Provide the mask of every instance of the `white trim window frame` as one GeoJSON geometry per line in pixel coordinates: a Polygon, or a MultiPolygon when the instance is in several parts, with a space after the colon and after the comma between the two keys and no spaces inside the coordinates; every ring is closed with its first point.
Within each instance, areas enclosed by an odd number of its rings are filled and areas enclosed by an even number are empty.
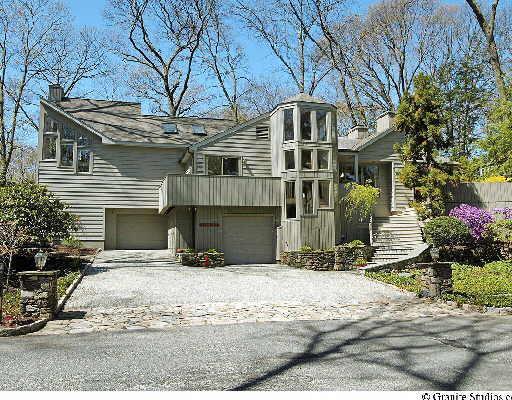
{"type": "Polygon", "coordinates": [[[333,186],[330,179],[320,179],[316,181],[317,185],[318,209],[332,209],[333,197],[333,186]],[[322,182],[327,183],[328,187],[328,191],[327,195],[328,203],[327,205],[322,205],[322,203],[320,200],[320,186],[322,182]]]}
{"type": "Polygon", "coordinates": [[[297,171],[297,153],[295,148],[290,148],[292,149],[284,149],[283,152],[283,171],[297,171]],[[287,157],[286,159],[287,154],[289,154],[292,153],[293,155],[293,164],[294,164],[293,168],[287,168],[287,157]]]}
{"type": "Polygon", "coordinates": [[[318,148],[315,153],[316,169],[320,171],[329,171],[331,168],[331,150],[329,149],[318,148]],[[322,152],[327,153],[327,167],[325,168],[320,168],[320,162],[319,154],[322,152]]]}
{"type": "Polygon", "coordinates": [[[317,197],[315,194],[315,180],[311,179],[300,179],[300,187],[301,211],[301,215],[310,217],[316,215],[316,209],[317,205],[315,199],[317,197]],[[306,212],[305,203],[306,205],[305,196],[305,184],[310,184],[310,191],[311,195],[310,204],[310,212],[306,212]]]}
{"type": "Polygon", "coordinates": [[[327,143],[331,142],[331,138],[332,136],[330,133],[329,125],[330,121],[330,117],[329,117],[331,113],[326,110],[320,109],[319,109],[315,111],[314,119],[314,123],[316,136],[315,138],[317,142],[322,143],[327,143]],[[323,118],[325,126],[324,125],[325,131],[325,140],[320,140],[319,134],[318,117],[318,113],[322,113],[324,114],[324,118],[323,118]]]}
{"type": "Polygon", "coordinates": [[[91,142],[91,138],[86,135],[80,135],[76,140],[76,160],[75,164],[77,169],[75,170],[77,174],[84,174],[89,175],[93,173],[93,153],[90,147],[91,142]],[[83,171],[79,171],[80,157],[80,152],[87,152],[89,157],[88,160],[88,169],[83,171]],[[84,139],[88,140],[85,142],[80,142],[84,139]]]}
{"type": "Polygon", "coordinates": [[[299,121],[298,128],[298,134],[300,138],[300,141],[307,142],[307,143],[312,142],[315,140],[314,125],[313,120],[314,122],[313,114],[314,116],[314,110],[310,108],[306,107],[302,108],[301,106],[299,109],[298,107],[298,117],[299,121]],[[303,137],[302,126],[302,121],[303,113],[308,113],[309,115],[309,139],[304,139],[303,137]]]}
{"type": "Polygon", "coordinates": [[[282,133],[283,135],[282,137],[283,143],[296,141],[297,135],[297,131],[295,122],[297,113],[295,107],[290,107],[282,110],[282,125],[283,129],[282,133]],[[291,112],[291,120],[292,136],[291,138],[287,138],[287,121],[286,117],[288,112],[291,112]]]}
{"type": "Polygon", "coordinates": [[[314,149],[310,148],[299,148],[299,160],[298,160],[300,164],[296,167],[302,171],[310,171],[314,170],[314,160],[315,158],[314,149]],[[310,154],[310,168],[304,168],[303,159],[303,153],[307,150],[310,154]]]}
{"type": "Polygon", "coordinates": [[[213,176],[243,176],[243,168],[244,162],[243,157],[234,155],[233,156],[219,155],[214,155],[216,154],[208,155],[209,154],[205,155],[205,167],[206,175],[213,176]],[[228,174],[224,174],[224,159],[237,159],[238,161],[238,174],[236,175],[228,174]],[[209,161],[211,157],[216,157],[220,159],[220,163],[221,173],[219,174],[210,174],[209,171],[209,161]]]}
{"type": "Polygon", "coordinates": [[[283,180],[283,196],[284,208],[285,220],[298,220],[300,214],[298,196],[298,180],[283,180]],[[295,209],[295,216],[291,217],[288,216],[288,198],[287,189],[288,184],[294,184],[293,189],[294,201],[293,205],[295,209]]]}
{"type": "Polygon", "coordinates": [[[42,136],[41,153],[41,160],[46,161],[57,161],[58,157],[59,137],[58,132],[43,132],[42,136]],[[54,156],[52,157],[46,157],[45,155],[48,149],[47,143],[45,143],[45,139],[47,138],[50,137],[54,139],[54,143],[53,144],[54,148],[53,150],[54,156]]]}

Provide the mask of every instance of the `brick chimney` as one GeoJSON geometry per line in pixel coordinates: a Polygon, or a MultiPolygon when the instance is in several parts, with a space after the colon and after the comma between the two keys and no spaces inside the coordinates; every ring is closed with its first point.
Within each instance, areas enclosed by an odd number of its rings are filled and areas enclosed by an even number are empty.
{"type": "Polygon", "coordinates": [[[347,135],[347,138],[354,139],[363,139],[369,136],[368,128],[366,126],[360,125],[356,125],[350,129],[347,135]]]}
{"type": "Polygon", "coordinates": [[[51,102],[58,102],[62,101],[64,92],[62,86],[58,84],[51,84],[50,86],[49,84],[49,89],[48,100],[51,102]]]}
{"type": "Polygon", "coordinates": [[[395,113],[391,111],[386,111],[378,116],[376,120],[376,133],[378,134],[385,131],[390,129],[393,127],[394,121],[395,113]]]}

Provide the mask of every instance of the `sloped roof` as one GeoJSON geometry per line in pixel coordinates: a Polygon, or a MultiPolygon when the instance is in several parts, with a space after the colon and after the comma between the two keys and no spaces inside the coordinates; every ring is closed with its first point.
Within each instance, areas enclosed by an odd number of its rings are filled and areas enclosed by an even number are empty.
{"type": "Polygon", "coordinates": [[[115,143],[129,143],[163,145],[189,145],[221,132],[235,125],[234,121],[221,119],[186,117],[167,117],[141,114],[139,103],[76,98],[67,98],[60,102],[52,103],[43,100],[44,103],[61,111],[95,132],[115,143]],[[162,124],[165,122],[176,123],[178,130],[178,134],[165,134],[162,124]],[[192,125],[202,125],[207,135],[195,135],[192,130],[192,125]]]}
{"type": "Polygon", "coordinates": [[[395,128],[391,128],[378,133],[373,133],[364,138],[360,139],[354,139],[346,137],[338,137],[338,149],[348,151],[360,151],[362,150],[371,144],[388,135],[389,133],[396,132],[395,128]]]}

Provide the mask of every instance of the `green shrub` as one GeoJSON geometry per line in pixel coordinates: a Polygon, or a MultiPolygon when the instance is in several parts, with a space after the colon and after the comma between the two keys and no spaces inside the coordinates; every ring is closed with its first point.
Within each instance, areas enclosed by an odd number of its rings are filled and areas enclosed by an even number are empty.
{"type": "Polygon", "coordinates": [[[343,199],[352,217],[358,215],[362,221],[370,217],[379,198],[380,194],[380,190],[370,185],[362,185],[354,183],[349,183],[344,186],[349,191],[343,199]]]}
{"type": "Polygon", "coordinates": [[[208,248],[207,253],[218,254],[219,252],[217,249],[213,248],[210,249],[209,250],[208,248]]]}
{"type": "Polygon", "coordinates": [[[464,245],[472,240],[469,229],[463,222],[456,218],[452,217],[443,216],[441,217],[437,217],[430,220],[425,224],[425,234],[427,242],[437,247],[443,246],[464,245]]]}
{"type": "Polygon", "coordinates": [[[72,233],[78,229],[78,222],[77,217],[66,211],[67,206],[58,199],[43,186],[30,182],[22,182],[0,187],[0,222],[11,222],[16,221],[31,239],[31,240],[42,243],[49,243],[69,237],[72,233]]]}
{"type": "Polygon", "coordinates": [[[80,276],[80,272],[76,271],[67,274],[63,276],[58,278],[57,283],[57,290],[58,296],[59,298],[65,295],[66,291],[75,280],[76,279],[80,276]]]}
{"type": "Polygon", "coordinates": [[[7,315],[14,317],[21,315],[20,298],[20,290],[16,289],[9,289],[4,292],[3,307],[3,313],[4,317],[7,315]]]}
{"type": "Polygon", "coordinates": [[[479,305],[493,306],[498,307],[512,307],[512,261],[498,261],[486,264],[482,267],[477,267],[469,265],[455,264],[452,267],[452,274],[454,294],[453,299],[459,302],[467,302],[479,305]]]}
{"type": "Polygon", "coordinates": [[[417,271],[409,271],[409,275],[402,276],[395,272],[366,272],[365,275],[370,278],[394,285],[405,290],[419,294],[423,287],[421,280],[421,272],[416,270],[417,271]]]}
{"type": "Polygon", "coordinates": [[[484,237],[490,240],[502,242],[512,242],[512,220],[498,220],[491,223],[486,226],[484,233],[484,237]]]}
{"type": "Polygon", "coordinates": [[[63,240],[62,239],[61,245],[71,248],[75,249],[79,249],[82,248],[82,244],[81,241],[76,238],[72,236],[71,236],[67,238],[63,240]]]}
{"type": "Polygon", "coordinates": [[[299,252],[304,253],[308,253],[313,252],[313,248],[312,247],[308,245],[304,245],[299,248],[299,252]]]}
{"type": "Polygon", "coordinates": [[[348,243],[348,247],[352,247],[351,248],[360,246],[364,246],[366,244],[360,240],[354,240],[348,243]]]}

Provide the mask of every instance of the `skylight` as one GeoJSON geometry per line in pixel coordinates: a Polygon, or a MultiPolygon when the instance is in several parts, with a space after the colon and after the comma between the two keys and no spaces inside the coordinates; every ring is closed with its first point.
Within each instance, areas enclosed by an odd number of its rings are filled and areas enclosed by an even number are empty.
{"type": "Polygon", "coordinates": [[[174,134],[178,133],[177,125],[174,123],[163,123],[162,126],[164,133],[169,134],[174,134]]]}
{"type": "Polygon", "coordinates": [[[206,135],[206,132],[204,126],[200,125],[192,125],[192,128],[193,134],[198,135],[206,135]]]}

